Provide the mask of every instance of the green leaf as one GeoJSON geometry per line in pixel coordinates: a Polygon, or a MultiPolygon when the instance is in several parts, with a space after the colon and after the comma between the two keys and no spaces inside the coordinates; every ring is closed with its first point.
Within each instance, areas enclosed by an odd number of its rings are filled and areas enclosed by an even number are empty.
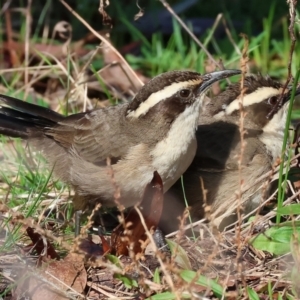
{"type": "Polygon", "coordinates": [[[110,254],[107,254],[105,257],[112,263],[117,266],[117,267],[122,268],[122,265],[118,257],[115,256],[110,254]]]}
{"type": "Polygon", "coordinates": [[[180,272],[180,277],[181,275],[182,279],[190,283],[191,282],[193,281],[196,284],[209,288],[215,293],[217,297],[221,298],[223,295],[223,291],[224,291],[223,287],[214,280],[208,278],[202,275],[200,275],[193,271],[188,270],[184,270],[180,272]],[[196,282],[195,280],[196,278],[196,282]]]}
{"type": "MultiPolygon", "coordinates": [[[[300,69],[298,69],[295,78],[293,85],[287,113],[286,123],[285,126],[284,135],[281,153],[282,153],[281,157],[282,159],[280,165],[279,173],[278,188],[277,207],[280,208],[283,206],[284,192],[284,191],[286,184],[287,176],[288,172],[287,171],[285,176],[283,176],[284,172],[284,156],[288,142],[288,139],[290,135],[289,130],[291,119],[291,117],[292,109],[296,93],[296,89],[298,81],[299,81],[300,73],[300,69]]],[[[276,218],[276,223],[278,224],[280,223],[281,215],[277,213],[276,218]]],[[[289,151],[288,162],[288,166],[290,163],[290,159],[291,151],[289,151]]]]}
{"type": "Polygon", "coordinates": [[[285,225],[290,224],[289,226],[275,226],[256,236],[250,239],[250,243],[257,249],[267,251],[273,254],[277,255],[281,255],[291,251],[290,245],[291,239],[294,233],[300,234],[300,227],[295,227],[291,222],[286,222],[285,225]]]}
{"type": "Polygon", "coordinates": [[[270,237],[275,240],[279,242],[286,243],[290,243],[292,236],[295,233],[300,233],[300,229],[299,227],[287,226],[282,226],[284,227],[277,228],[271,233],[270,237]]]}
{"type": "Polygon", "coordinates": [[[294,300],[295,298],[295,297],[289,294],[286,294],[286,298],[289,300],[294,300]]]}
{"type": "Polygon", "coordinates": [[[257,249],[270,252],[271,253],[276,255],[280,255],[284,254],[288,252],[290,248],[288,244],[284,244],[279,242],[270,241],[264,236],[260,235],[253,243],[253,246],[257,249]]]}
{"type": "Polygon", "coordinates": [[[247,289],[247,292],[250,300],[260,300],[259,296],[258,295],[254,290],[249,287],[245,288],[247,289]]]}
{"type": "MultiPolygon", "coordinates": [[[[157,294],[150,297],[145,300],[171,300],[176,299],[176,295],[174,293],[168,292],[162,292],[164,293],[157,294]]],[[[187,292],[183,292],[180,296],[180,299],[191,299],[191,295],[188,293],[187,292]]]]}
{"type": "Polygon", "coordinates": [[[169,300],[176,299],[176,297],[174,293],[169,292],[165,292],[163,293],[157,294],[150,297],[145,300],[169,300]]]}
{"type": "Polygon", "coordinates": [[[137,281],[125,275],[119,274],[114,274],[114,278],[116,278],[122,281],[126,288],[130,289],[134,287],[138,287],[138,285],[137,281]]]}
{"type": "Polygon", "coordinates": [[[175,261],[178,265],[180,267],[184,269],[190,269],[192,268],[187,254],[185,250],[179,245],[173,241],[167,239],[167,242],[172,254],[174,257],[175,261]]]}
{"type": "Polygon", "coordinates": [[[285,215],[293,215],[298,214],[296,215],[300,214],[300,204],[290,204],[290,205],[278,208],[276,211],[278,214],[285,215]]]}
{"type": "Polygon", "coordinates": [[[283,300],[282,294],[280,293],[278,293],[278,298],[276,299],[280,300],[283,300]]]}
{"type": "MultiPolygon", "coordinates": [[[[115,275],[114,273],[114,278],[121,280],[126,287],[127,288],[138,287],[138,285],[137,281],[133,279],[126,275],[116,273],[115,275]]],[[[121,269],[122,269],[122,265],[118,257],[115,256],[110,254],[107,254],[106,257],[109,261],[121,269]]]]}
{"type": "Polygon", "coordinates": [[[160,277],[159,270],[160,269],[156,268],[154,273],[153,280],[155,283],[160,284],[160,277]]]}
{"type": "Polygon", "coordinates": [[[268,281],[268,295],[270,299],[273,299],[273,294],[272,285],[271,281],[268,281]]]}

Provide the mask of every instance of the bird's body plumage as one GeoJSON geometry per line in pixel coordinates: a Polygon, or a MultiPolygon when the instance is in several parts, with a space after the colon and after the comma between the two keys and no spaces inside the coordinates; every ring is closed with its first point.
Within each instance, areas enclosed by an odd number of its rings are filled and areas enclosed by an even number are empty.
{"type": "MultiPolygon", "coordinates": [[[[241,164],[241,177],[239,170],[239,162],[241,155],[241,143],[239,123],[240,119],[240,111],[238,101],[240,93],[240,83],[232,84],[222,93],[204,106],[199,118],[198,128],[196,134],[198,146],[194,160],[183,176],[184,193],[182,189],[182,184],[180,180],[170,189],[166,196],[166,202],[172,202],[174,208],[176,199],[178,204],[177,214],[183,207],[184,194],[190,207],[193,220],[199,220],[205,216],[204,206],[205,202],[209,207],[215,223],[221,229],[236,220],[236,210],[238,203],[238,192],[242,183],[242,189],[247,187],[241,196],[240,202],[245,214],[256,208],[269,192],[269,187],[259,189],[263,182],[255,181],[272,169],[276,160],[281,154],[281,149],[286,118],[287,102],[290,96],[286,93],[283,107],[278,107],[271,119],[266,118],[279,99],[282,92],[282,85],[268,77],[259,76],[249,76],[245,78],[244,110],[246,114],[244,120],[244,139],[243,154],[241,164]],[[207,192],[206,196],[201,186],[201,179],[207,192]],[[271,98],[274,103],[270,103],[271,98]]],[[[177,228],[163,222],[168,231],[177,228]]],[[[167,214],[173,208],[169,207],[167,214]]]]}
{"type": "Polygon", "coordinates": [[[200,109],[205,92],[214,81],[239,73],[239,71],[222,71],[204,75],[198,73],[186,71],[172,71],[158,76],[154,78],[144,86],[130,103],[98,109],[90,112],[76,114],[65,117],[50,110],[15,99],[4,95],[0,95],[0,134],[27,139],[38,149],[42,151],[59,178],[73,186],[76,192],[75,203],[75,209],[82,209],[89,205],[93,205],[98,202],[108,206],[115,205],[116,190],[120,190],[120,196],[117,200],[126,207],[133,205],[140,201],[146,185],[151,181],[154,171],[158,171],[162,179],[165,191],[169,189],[191,163],[196,150],[195,132],[200,109]],[[111,165],[107,167],[107,158],[110,159],[111,165]]]}
{"type": "MultiPolygon", "coordinates": [[[[85,114],[78,114],[59,118],[58,122],[49,121],[44,128],[44,121],[35,116],[35,125],[28,125],[21,119],[19,124],[26,125],[26,136],[35,147],[43,151],[49,163],[54,166],[54,173],[64,181],[72,184],[80,196],[86,196],[94,202],[100,202],[106,205],[114,205],[113,200],[117,185],[121,192],[122,199],[128,199],[129,203],[121,201],[122,205],[129,206],[139,201],[143,191],[135,182],[137,177],[144,186],[151,181],[154,171],[158,170],[162,177],[169,167],[164,168],[164,160],[162,159],[168,150],[174,149],[174,145],[168,145],[155,149],[156,144],[163,140],[165,141],[161,143],[169,143],[164,138],[167,134],[170,126],[166,126],[165,120],[156,114],[146,120],[136,119],[127,119],[125,115],[129,104],[122,105],[98,109],[85,114]],[[160,151],[161,165],[158,161],[154,166],[151,151],[160,151]],[[111,159],[111,169],[107,165],[107,158],[111,159]],[[152,130],[154,123],[157,130],[152,130]],[[130,167],[126,167],[128,163],[130,167]]],[[[175,153],[172,164],[177,162],[179,156],[189,151],[189,147],[193,143],[192,158],[195,152],[195,145],[190,135],[186,145],[188,149],[180,149],[181,153],[175,153]]],[[[175,182],[168,183],[168,177],[172,177],[172,174],[166,174],[164,184],[169,186],[175,182]]],[[[195,126],[189,126],[190,130],[186,131],[191,135],[195,126]]],[[[188,167],[188,163],[184,170],[188,167]]]]}

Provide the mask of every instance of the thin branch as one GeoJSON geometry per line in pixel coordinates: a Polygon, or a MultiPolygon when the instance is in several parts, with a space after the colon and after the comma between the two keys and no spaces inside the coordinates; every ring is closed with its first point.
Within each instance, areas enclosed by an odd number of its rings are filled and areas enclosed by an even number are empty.
{"type": "MultiPolygon", "coordinates": [[[[26,10],[26,23],[25,42],[25,57],[24,62],[25,68],[24,77],[25,85],[27,85],[29,81],[29,77],[28,70],[27,68],[29,64],[30,52],[30,43],[31,25],[31,20],[32,20],[31,16],[31,12],[32,0],[28,0],[28,2],[26,10]]],[[[25,95],[26,93],[27,95],[27,90],[25,90],[25,95]]],[[[26,99],[26,95],[25,96],[26,99]]]]}
{"type": "Polygon", "coordinates": [[[170,6],[165,0],[160,0],[160,1],[165,7],[174,17],[179,23],[182,26],[195,42],[205,53],[214,64],[219,67],[220,70],[223,70],[223,66],[213,58],[213,57],[208,51],[205,47],[198,39],[194,34],[182,20],[174,11],[170,6]]]}
{"type": "Polygon", "coordinates": [[[88,24],[84,19],[67,4],[64,0],[60,0],[60,1],[76,18],[91,32],[98,38],[102,41],[105,46],[109,47],[128,68],[131,74],[128,75],[134,77],[135,77],[138,83],[139,82],[140,83],[140,87],[134,87],[137,89],[144,85],[140,78],[137,75],[124,58],[117,50],[105,37],[101,35],[88,24]]]}

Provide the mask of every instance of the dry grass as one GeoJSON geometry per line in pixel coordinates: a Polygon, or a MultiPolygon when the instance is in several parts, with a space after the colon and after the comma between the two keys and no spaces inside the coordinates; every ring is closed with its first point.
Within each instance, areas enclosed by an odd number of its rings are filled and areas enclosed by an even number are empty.
{"type": "MultiPolygon", "coordinates": [[[[242,216],[242,193],[252,187],[244,183],[241,176],[239,190],[232,200],[223,202],[237,204],[220,216],[218,211],[212,214],[212,220],[223,218],[236,209],[239,217],[237,223],[223,233],[217,232],[202,220],[192,225],[184,227],[183,222],[179,231],[168,236],[179,245],[171,253],[161,251],[157,248],[140,212],[141,221],[147,233],[151,250],[141,257],[133,255],[111,261],[106,257],[98,255],[85,261],[87,283],[80,292],[73,289],[73,283],[65,287],[48,279],[46,274],[41,272],[38,277],[56,287],[68,298],[79,299],[85,294],[88,299],[144,299],[153,295],[170,291],[169,299],[181,299],[184,293],[194,300],[202,297],[234,299],[255,299],[255,292],[264,299],[279,298],[280,294],[285,300],[288,295],[297,295],[297,281],[291,272],[299,260],[299,246],[296,242],[291,254],[276,256],[258,250],[249,243],[257,233],[264,233],[269,227],[276,214],[273,210],[263,216],[257,215],[262,207],[273,200],[274,194],[262,201],[261,206],[256,209],[256,218],[250,223],[245,223],[249,216],[242,216]],[[197,283],[200,276],[216,280],[223,290],[223,295],[219,295],[208,286],[197,283]],[[184,280],[181,272],[188,264],[196,275],[188,282],[184,280]],[[187,238],[184,232],[193,226],[197,239],[187,238]]],[[[71,35],[72,29],[68,28],[68,36],[60,51],[66,53],[58,58],[49,46],[48,50],[35,52],[35,56],[39,58],[39,63],[31,67],[30,60],[34,57],[30,44],[30,13],[31,1],[28,1],[26,12],[26,37],[24,45],[24,65],[0,70],[0,74],[9,80],[14,72],[22,75],[22,81],[6,87],[0,86],[1,94],[14,90],[16,94],[24,91],[24,99],[29,93],[34,99],[41,98],[53,109],[60,112],[90,109],[97,105],[112,105],[105,96],[107,91],[116,98],[126,101],[125,93],[134,94],[146,79],[132,69],[121,54],[114,47],[107,36],[95,31],[64,1],[60,0],[65,6],[99,41],[99,48],[85,53],[83,59],[78,58],[78,48],[71,48],[71,35]],[[113,55],[113,59],[102,69],[92,75],[87,71],[90,63],[99,53],[113,55]],[[32,90],[46,76],[48,86],[42,95],[32,90]],[[105,100],[100,103],[87,95],[96,90],[105,100]],[[58,102],[57,98],[70,98],[67,109],[65,102],[58,102]],[[50,84],[60,86],[53,93],[50,84]],[[99,87],[98,75],[106,88],[99,87]]],[[[25,246],[30,243],[25,234],[25,228],[30,227],[53,244],[59,253],[73,252],[77,255],[74,265],[84,260],[79,250],[79,239],[86,237],[86,230],[90,223],[83,227],[82,234],[75,242],[57,220],[53,221],[50,227],[45,221],[45,210],[51,204],[56,210],[58,215],[66,215],[65,204],[71,202],[72,191],[63,185],[60,190],[54,181],[46,181],[45,188],[41,194],[33,189],[23,194],[11,193],[12,186],[21,185],[23,173],[15,162],[18,155],[13,142],[6,142],[2,148],[1,159],[6,168],[10,184],[5,180],[1,181],[2,195],[1,213],[2,243],[3,247],[0,259],[0,265],[2,278],[1,290],[6,293],[5,300],[15,296],[14,292],[19,285],[20,279],[17,275],[21,269],[25,270],[25,277],[33,277],[37,271],[36,260],[25,246]],[[25,211],[23,203],[13,208],[8,206],[11,200],[23,197],[27,200],[25,211]],[[26,213],[32,205],[36,206],[35,198],[41,199],[34,214],[29,217],[26,213]]],[[[288,1],[291,15],[290,28],[291,45],[287,84],[291,81],[291,67],[295,41],[294,30],[296,1],[288,1]]],[[[205,47],[188,29],[165,1],[161,1],[203,50],[214,67],[223,68],[221,62],[217,62],[205,47]]],[[[46,167],[39,169],[40,161],[36,159],[36,152],[26,156],[32,171],[47,177],[50,173],[44,174],[46,167]]],[[[263,190],[278,175],[279,167],[274,165],[274,169],[257,180],[263,190]]],[[[241,68],[243,72],[241,83],[242,91],[244,74],[249,71],[247,38],[241,56],[241,68]]],[[[290,193],[283,206],[298,201],[299,191],[290,186],[290,193]]],[[[241,96],[241,112],[240,125],[241,141],[243,141],[244,129],[243,121],[244,115],[241,96]]],[[[296,224],[299,218],[290,217],[286,219],[296,224]]],[[[226,30],[235,49],[239,49],[226,30]]],[[[243,151],[242,145],[239,160],[242,161],[243,151]]],[[[61,271],[60,267],[56,267],[54,274],[61,271]]],[[[64,218],[64,225],[71,221],[64,218]]],[[[224,211],[224,207],[220,207],[219,211],[224,211]]],[[[104,7],[101,0],[99,6],[104,7]]]]}

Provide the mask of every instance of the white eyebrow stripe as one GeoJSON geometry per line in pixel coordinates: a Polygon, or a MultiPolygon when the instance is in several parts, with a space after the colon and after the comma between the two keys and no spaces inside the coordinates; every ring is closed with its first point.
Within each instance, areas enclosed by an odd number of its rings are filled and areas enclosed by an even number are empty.
{"type": "MultiPolygon", "coordinates": [[[[279,95],[282,91],[282,89],[277,89],[273,87],[261,87],[263,88],[259,88],[254,92],[243,96],[243,106],[246,107],[262,101],[262,99],[266,99],[273,96],[279,95]]],[[[227,106],[225,110],[225,114],[228,115],[232,114],[234,111],[239,110],[239,103],[240,99],[235,99],[227,106]]]]}
{"type": "Polygon", "coordinates": [[[140,103],[139,107],[135,110],[129,112],[127,116],[137,118],[145,114],[153,107],[161,101],[172,96],[173,95],[179,90],[183,88],[187,88],[192,85],[196,85],[201,83],[203,81],[200,79],[198,80],[193,80],[181,82],[175,82],[168,86],[167,86],[163,89],[151,94],[144,102],[140,103]]]}

